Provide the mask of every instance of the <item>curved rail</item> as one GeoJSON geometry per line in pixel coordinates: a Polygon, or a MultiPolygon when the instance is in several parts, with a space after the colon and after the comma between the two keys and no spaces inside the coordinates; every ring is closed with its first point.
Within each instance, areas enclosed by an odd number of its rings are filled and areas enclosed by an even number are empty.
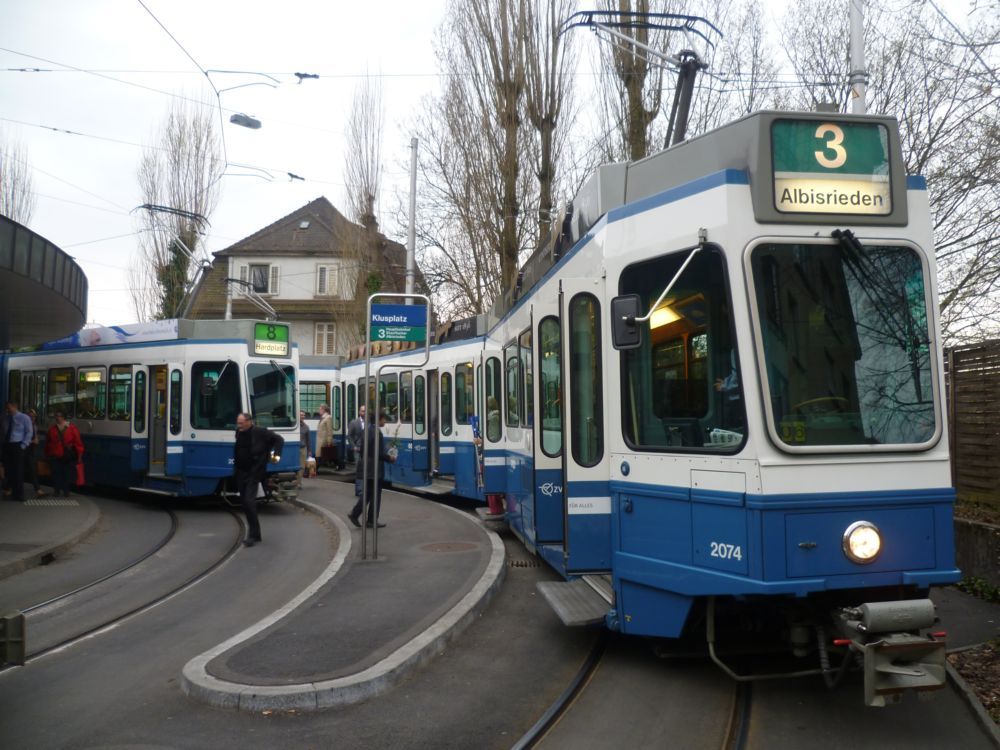
{"type": "Polygon", "coordinates": [[[568,710],[583,688],[593,675],[606,649],[608,638],[608,631],[603,630],[596,640],[587,658],[568,686],[535,724],[512,746],[512,750],[526,750],[535,746],[537,742],[543,738],[545,734],[568,710]]]}
{"type": "Polygon", "coordinates": [[[725,737],[722,744],[722,750],[743,750],[746,746],[748,738],[752,701],[752,683],[737,683],[725,737]]]}
{"type": "Polygon", "coordinates": [[[173,510],[167,508],[166,512],[170,515],[171,525],[166,535],[150,550],[137,559],[108,574],[68,592],[63,593],[44,601],[21,610],[22,614],[27,614],[73,596],[92,587],[100,584],[137,566],[160,550],[175,536],[178,526],[178,519],[173,510]]]}
{"type": "MultiPolygon", "coordinates": [[[[236,512],[227,508],[227,512],[236,520],[238,532],[230,548],[218,559],[208,567],[192,576],[181,584],[145,603],[113,617],[98,625],[92,627],[60,642],[28,654],[25,659],[24,665],[48,654],[64,648],[155,607],[198,583],[219,568],[241,549],[241,542],[245,532],[243,519],[236,512]]],[[[96,581],[79,588],[73,592],[56,597],[43,604],[35,605],[31,608],[37,610],[46,605],[61,600],[95,585],[100,582],[96,581]]],[[[176,533],[176,523],[168,534],[167,541],[176,533]]],[[[0,669],[1,673],[19,665],[8,665],[0,669]]],[[[141,560],[122,569],[126,570],[138,564],[141,560]]],[[[100,581],[109,580],[110,576],[105,576],[100,581]]],[[[154,552],[145,555],[143,559],[147,559],[154,552]]],[[[121,574],[121,570],[111,575],[121,574]]],[[[171,515],[176,519],[171,510],[171,515]]],[[[162,548],[162,543],[157,549],[162,548]]]]}

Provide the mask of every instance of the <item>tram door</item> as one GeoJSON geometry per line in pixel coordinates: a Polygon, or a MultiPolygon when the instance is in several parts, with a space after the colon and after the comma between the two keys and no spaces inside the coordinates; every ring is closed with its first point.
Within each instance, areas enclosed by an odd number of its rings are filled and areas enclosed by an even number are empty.
{"type": "Polygon", "coordinates": [[[150,465],[150,454],[148,426],[148,420],[149,412],[147,408],[149,392],[147,386],[147,369],[140,365],[132,365],[133,392],[133,402],[131,406],[132,421],[130,431],[132,449],[130,453],[130,468],[132,472],[143,473],[147,471],[150,465]]]}
{"type": "Polygon", "coordinates": [[[440,467],[440,406],[438,370],[428,370],[427,377],[428,434],[428,458],[429,468],[432,474],[436,474],[440,467]]]}
{"type": "Polygon", "coordinates": [[[605,398],[614,397],[604,392],[603,354],[605,333],[602,324],[606,315],[602,307],[604,279],[565,279],[560,282],[560,317],[562,324],[562,349],[563,491],[564,554],[567,573],[609,571],[611,564],[611,499],[609,481],[609,464],[605,436],[608,426],[605,422],[605,398]]]}
{"type": "Polygon", "coordinates": [[[537,543],[561,543],[564,538],[563,480],[562,471],[563,436],[562,419],[562,337],[557,302],[535,306],[533,311],[535,350],[535,376],[532,383],[536,391],[534,458],[534,500],[535,534],[537,543]]]}
{"type": "Polygon", "coordinates": [[[166,474],[167,438],[167,393],[168,367],[165,365],[149,366],[149,397],[148,401],[149,409],[149,460],[148,471],[149,475],[162,476],[166,474]]]}

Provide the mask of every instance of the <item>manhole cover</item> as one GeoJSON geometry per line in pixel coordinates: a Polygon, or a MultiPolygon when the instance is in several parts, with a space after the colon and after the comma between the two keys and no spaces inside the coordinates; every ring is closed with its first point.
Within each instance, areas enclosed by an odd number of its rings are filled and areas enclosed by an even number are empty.
{"type": "Polygon", "coordinates": [[[441,553],[466,551],[476,549],[478,545],[474,543],[464,542],[440,542],[423,545],[421,549],[431,552],[443,552],[441,553]]]}

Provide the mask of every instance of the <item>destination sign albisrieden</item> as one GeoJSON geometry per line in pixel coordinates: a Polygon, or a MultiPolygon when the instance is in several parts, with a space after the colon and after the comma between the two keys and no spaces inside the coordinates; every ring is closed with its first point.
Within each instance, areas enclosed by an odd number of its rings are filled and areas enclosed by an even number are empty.
{"type": "Polygon", "coordinates": [[[410,341],[421,342],[426,340],[426,307],[422,305],[371,305],[370,336],[372,341],[410,341]]]}
{"type": "Polygon", "coordinates": [[[892,199],[889,175],[889,157],[888,132],[881,123],[779,120],[772,124],[772,148],[775,208],[780,212],[797,213],[888,215],[892,212],[892,199]]]}

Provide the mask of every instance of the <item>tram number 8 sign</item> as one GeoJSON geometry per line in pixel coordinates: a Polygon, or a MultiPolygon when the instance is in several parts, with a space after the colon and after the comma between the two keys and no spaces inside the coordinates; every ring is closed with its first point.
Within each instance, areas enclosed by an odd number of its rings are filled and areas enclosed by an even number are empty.
{"type": "Polygon", "coordinates": [[[253,352],[255,355],[288,356],[289,346],[289,333],[288,326],[284,325],[268,323],[255,323],[253,352]]]}
{"type": "Polygon", "coordinates": [[[888,133],[884,124],[865,122],[829,122],[778,120],[772,124],[772,148],[775,209],[787,213],[889,215],[892,210],[888,133]]]}

